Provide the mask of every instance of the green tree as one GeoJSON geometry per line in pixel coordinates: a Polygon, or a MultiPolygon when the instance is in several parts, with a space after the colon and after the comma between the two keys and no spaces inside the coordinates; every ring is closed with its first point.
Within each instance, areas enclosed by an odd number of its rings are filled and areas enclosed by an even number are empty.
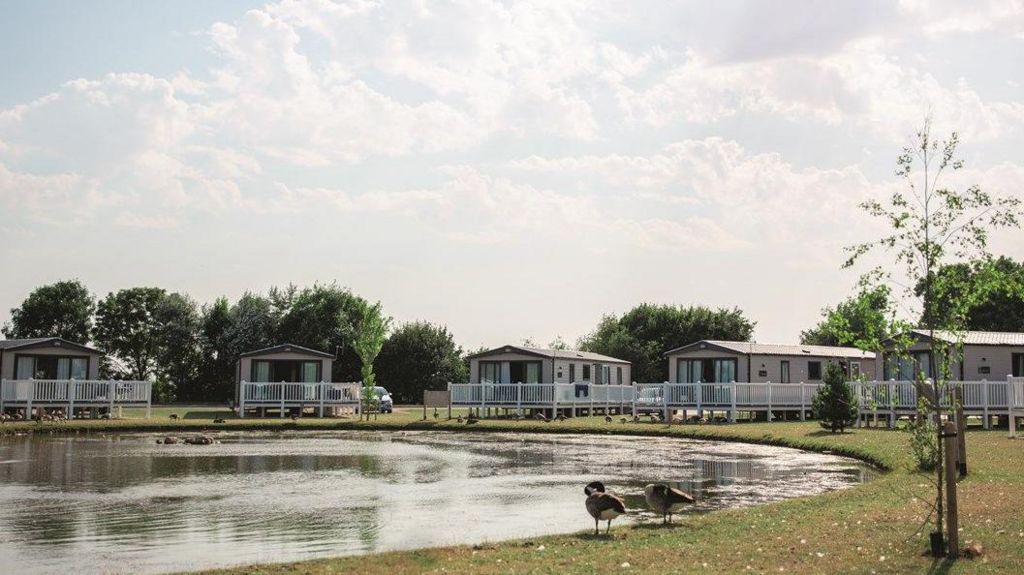
{"type": "Polygon", "coordinates": [[[155,372],[159,402],[167,402],[181,399],[188,400],[207,400],[206,392],[199,380],[201,360],[201,318],[197,304],[188,296],[177,293],[170,293],[160,298],[152,312],[153,329],[152,333],[156,340],[155,372]]]}
{"type": "Polygon", "coordinates": [[[138,287],[112,292],[98,303],[94,339],[99,348],[106,353],[106,371],[113,376],[123,376],[138,380],[147,380],[153,375],[160,350],[160,342],[155,316],[166,293],[162,288],[138,287]]]}
{"type": "Polygon", "coordinates": [[[580,349],[631,361],[633,380],[640,382],[658,382],[668,380],[668,366],[662,354],[669,349],[704,339],[747,341],[751,338],[755,323],[747,319],[740,309],[712,309],[701,306],[686,307],[669,305],[641,304],[620,316],[610,315],[604,316],[594,331],[579,340],[580,349]]]}
{"type": "Polygon", "coordinates": [[[236,350],[232,346],[233,319],[231,306],[226,297],[220,297],[210,304],[203,307],[200,322],[202,359],[200,363],[198,383],[195,391],[203,401],[224,401],[234,396],[236,350]]]}
{"type": "MultiPolygon", "coordinates": [[[[932,138],[930,120],[926,120],[912,144],[904,148],[898,159],[896,173],[906,185],[894,191],[886,203],[875,200],[864,202],[861,207],[871,216],[882,220],[889,229],[880,239],[851,246],[844,267],[851,267],[865,254],[881,250],[893,256],[895,266],[877,267],[863,276],[861,285],[872,286],[892,284],[902,286],[901,303],[914,304],[923,311],[922,326],[929,330],[930,351],[937,369],[931,387],[930,415],[938,418],[942,410],[937,400],[943,397],[961,346],[935,348],[934,330],[943,329],[959,335],[965,329],[967,310],[976,297],[968,292],[947,303],[952,307],[942,314],[936,313],[936,294],[950,293],[946,279],[937,272],[945,265],[977,259],[987,259],[987,239],[992,228],[1019,227],[1020,199],[993,197],[976,185],[960,190],[939,185],[945,174],[962,169],[963,161],[957,158],[958,136],[955,132],[944,143],[932,138]]],[[[937,533],[944,536],[943,511],[942,451],[938,450],[935,511],[937,533]]],[[[893,338],[898,353],[906,357],[911,340],[906,336],[893,338]]],[[[937,435],[942,431],[936,428],[936,441],[941,442],[937,435]]],[[[919,379],[932,375],[921,373],[919,379]]],[[[974,291],[986,286],[973,286],[974,291]]]]}
{"type": "Polygon", "coordinates": [[[451,333],[443,326],[436,326],[426,322],[414,322],[401,325],[386,340],[375,363],[378,380],[391,392],[397,403],[417,403],[421,401],[423,390],[445,390],[448,382],[467,381],[468,372],[462,360],[463,350],[455,343],[451,333]]]}
{"type": "Polygon", "coordinates": [[[79,280],[68,280],[39,287],[32,291],[19,307],[11,309],[11,321],[2,328],[4,336],[11,339],[45,337],[60,337],[70,341],[84,344],[89,342],[95,308],[95,299],[79,280]]]}
{"type": "Polygon", "coordinates": [[[890,298],[890,289],[885,284],[863,289],[834,308],[825,307],[822,311],[823,319],[814,327],[801,333],[801,343],[808,345],[849,346],[873,351],[879,349],[881,341],[887,337],[892,312],[890,298]]]}
{"type": "Polygon", "coordinates": [[[231,307],[229,315],[229,323],[226,328],[225,341],[225,349],[232,364],[236,361],[239,354],[271,346],[282,341],[278,341],[278,327],[279,315],[270,299],[261,295],[247,292],[231,307]]]}
{"type": "MultiPolygon", "coordinates": [[[[947,316],[959,309],[964,313],[963,323],[967,330],[1024,332],[1024,262],[1018,263],[1010,258],[1003,256],[995,259],[981,259],[970,262],[956,263],[943,266],[936,272],[936,279],[933,283],[932,308],[923,312],[921,322],[925,323],[924,316],[933,315],[938,323],[947,324],[957,321],[947,316]]],[[[924,294],[925,286],[922,280],[916,285],[915,294],[920,299],[924,294]]]]}
{"type": "Polygon", "coordinates": [[[376,379],[374,369],[374,362],[381,351],[386,338],[391,318],[383,316],[381,303],[370,304],[361,298],[358,305],[359,319],[352,346],[361,362],[361,370],[363,389],[363,402],[367,419],[369,418],[369,407],[377,401],[373,389],[376,384],[376,379]]]}
{"type": "Polygon", "coordinates": [[[823,385],[814,396],[812,403],[812,409],[815,417],[819,420],[822,427],[829,430],[833,433],[842,433],[847,427],[851,427],[856,423],[857,415],[857,403],[853,390],[846,382],[845,372],[839,364],[829,362],[826,367],[824,375],[823,385]]]}
{"type": "Polygon", "coordinates": [[[273,310],[283,311],[277,326],[277,335],[280,342],[288,342],[324,351],[337,353],[332,376],[334,381],[356,381],[359,377],[359,358],[354,352],[353,342],[356,337],[356,328],[365,308],[366,301],[349,290],[333,284],[311,286],[295,292],[288,296],[275,295],[273,289],[271,300],[273,310]]]}

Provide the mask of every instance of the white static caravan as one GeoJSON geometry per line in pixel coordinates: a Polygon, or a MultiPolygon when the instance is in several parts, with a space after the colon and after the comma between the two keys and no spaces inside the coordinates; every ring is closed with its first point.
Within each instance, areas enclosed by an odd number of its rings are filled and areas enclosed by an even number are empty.
{"type": "Polygon", "coordinates": [[[470,383],[590,383],[598,385],[629,385],[631,381],[631,362],[591,352],[568,350],[541,349],[510,345],[506,346],[470,355],[470,383]]]}
{"type": "Polygon", "coordinates": [[[871,380],[876,378],[876,354],[855,348],[827,346],[766,344],[746,342],[711,340],[702,340],[665,352],[669,365],[669,381],[673,383],[729,383],[733,382],[750,383],[821,383],[826,364],[836,362],[842,365],[850,379],[864,378],[871,380]]]}

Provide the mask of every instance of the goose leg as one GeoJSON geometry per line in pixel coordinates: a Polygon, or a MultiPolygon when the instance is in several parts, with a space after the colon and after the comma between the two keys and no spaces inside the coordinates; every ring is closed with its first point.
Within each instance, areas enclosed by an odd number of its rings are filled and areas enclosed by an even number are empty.
{"type": "Polygon", "coordinates": [[[671,512],[669,513],[668,514],[668,524],[671,524],[672,522],[672,516],[671,512]]]}
{"type": "Polygon", "coordinates": [[[595,520],[595,535],[599,535],[599,521],[596,517],[595,520]]]}
{"type": "Polygon", "coordinates": [[[607,520],[606,535],[608,535],[610,531],[610,525],[611,519],[607,520]]]}

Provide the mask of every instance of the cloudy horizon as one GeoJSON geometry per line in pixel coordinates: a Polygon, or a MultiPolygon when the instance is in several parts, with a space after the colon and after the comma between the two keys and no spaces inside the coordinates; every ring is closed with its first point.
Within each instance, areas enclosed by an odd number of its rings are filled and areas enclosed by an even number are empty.
{"type": "MultiPolygon", "coordinates": [[[[143,284],[186,293],[202,302],[288,284],[337,283],[381,304],[399,322],[421,320],[447,325],[464,348],[578,337],[593,329],[603,314],[623,312],[642,302],[741,308],[756,324],[755,339],[789,344],[854,289],[858,270],[841,270],[844,246],[878,237],[882,231],[856,204],[893,191],[896,156],[929,115],[937,137],[958,131],[966,166],[950,184],[977,184],[994,195],[1024,197],[1024,2],[687,2],[441,2],[185,0],[173,3],[0,2],[0,87],[0,270],[0,324],[37,285],[78,277],[97,295],[143,284]]],[[[1024,260],[1021,230],[994,233],[992,252],[1024,260]]]]}

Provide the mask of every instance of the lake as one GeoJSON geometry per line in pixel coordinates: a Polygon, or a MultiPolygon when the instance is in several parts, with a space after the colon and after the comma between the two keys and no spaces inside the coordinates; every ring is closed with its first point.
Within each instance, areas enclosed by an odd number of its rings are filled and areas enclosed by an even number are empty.
{"type": "Polygon", "coordinates": [[[628,521],[654,521],[643,501],[643,485],[667,480],[698,498],[691,513],[750,505],[848,487],[872,478],[871,468],[850,459],[777,447],[682,439],[546,434],[345,431],[331,432],[219,433],[216,445],[158,445],[156,434],[0,437],[0,573],[153,573],[490,541],[593,529],[593,521],[585,511],[583,485],[597,478],[626,499],[629,517],[612,522],[613,531],[628,521]]]}

